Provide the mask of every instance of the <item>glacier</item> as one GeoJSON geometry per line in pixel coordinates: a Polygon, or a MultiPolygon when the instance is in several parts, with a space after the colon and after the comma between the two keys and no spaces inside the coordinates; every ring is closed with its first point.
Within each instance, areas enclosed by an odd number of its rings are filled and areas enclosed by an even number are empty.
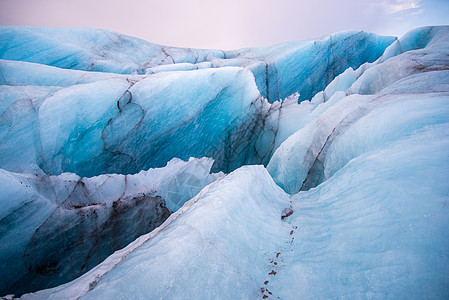
{"type": "Polygon", "coordinates": [[[229,51],[165,47],[110,31],[89,28],[67,29],[4,26],[0,28],[0,183],[0,264],[4,270],[0,285],[0,295],[25,299],[256,299],[360,299],[449,298],[449,110],[449,26],[419,27],[398,38],[359,32],[344,32],[314,40],[229,51]]]}
{"type": "Polygon", "coordinates": [[[194,196],[205,186],[223,175],[222,173],[210,174],[210,169],[214,161],[210,158],[192,159],[186,162],[178,159],[171,160],[164,168],[152,169],[131,175],[107,174],[89,178],[82,178],[72,173],[65,173],[57,175],[13,173],[1,169],[2,194],[1,199],[2,211],[1,216],[2,225],[0,263],[9,269],[3,276],[1,289],[11,288],[19,293],[59,285],[77,277],[98,264],[114,251],[122,248],[141,235],[149,232],[163,223],[172,212],[180,208],[186,201],[194,196]],[[19,200],[11,202],[11,198],[19,200]]]}
{"type": "Polygon", "coordinates": [[[287,97],[296,92],[301,93],[301,100],[309,100],[313,94],[322,90],[336,76],[349,67],[358,68],[362,63],[375,61],[395,39],[394,37],[382,36],[364,32],[343,32],[317,40],[292,42],[271,46],[255,48],[248,48],[230,51],[182,48],[162,46],[106,30],[61,29],[4,26],[0,29],[1,59],[31,62],[67,69],[107,72],[126,74],[151,74],[170,71],[192,70],[230,66],[244,67],[252,71],[258,88],[262,96],[273,102],[287,97]],[[345,51],[353,48],[359,51],[345,51]]]}

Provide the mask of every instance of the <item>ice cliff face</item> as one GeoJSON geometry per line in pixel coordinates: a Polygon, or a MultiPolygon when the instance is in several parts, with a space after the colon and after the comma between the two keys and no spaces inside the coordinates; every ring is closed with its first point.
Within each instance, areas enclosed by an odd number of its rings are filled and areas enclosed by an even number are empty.
{"type": "Polygon", "coordinates": [[[38,165],[46,174],[58,174],[62,172],[72,172],[84,176],[93,176],[106,173],[133,173],[153,167],[163,167],[170,159],[209,156],[216,160],[216,169],[229,171],[249,161],[256,163],[268,158],[261,147],[270,147],[264,144],[255,149],[258,137],[264,128],[260,123],[265,121],[265,115],[269,113],[268,103],[260,97],[250,71],[238,68],[205,69],[194,72],[169,72],[144,76],[128,76],[111,74],[107,79],[101,74],[64,70],[62,75],[57,68],[19,62],[3,61],[0,63],[6,74],[4,83],[14,82],[15,86],[9,86],[2,95],[7,98],[2,116],[5,130],[1,148],[4,152],[1,164],[10,171],[21,171],[25,164],[38,165]],[[50,77],[47,86],[38,86],[40,94],[29,93],[22,85],[36,85],[42,71],[50,77]],[[22,81],[13,75],[24,68],[30,71],[22,81]],[[26,148],[21,147],[25,140],[31,145],[26,148]],[[82,81],[93,81],[88,83],[75,81],[78,75],[82,81]],[[85,73],[92,78],[83,78],[85,73]],[[57,86],[63,80],[62,86],[57,86]]]}
{"type": "Polygon", "coordinates": [[[24,295],[23,299],[130,299],[204,299],[257,298],[304,299],[331,298],[448,298],[449,258],[449,184],[449,27],[428,27],[416,29],[398,39],[363,33],[342,33],[318,40],[231,51],[184,49],[159,46],[111,32],[89,29],[51,29],[3,27],[1,31],[0,72],[0,182],[0,263],[7,270],[0,284],[0,294],[21,294],[75,280],[52,289],[24,295]]]}

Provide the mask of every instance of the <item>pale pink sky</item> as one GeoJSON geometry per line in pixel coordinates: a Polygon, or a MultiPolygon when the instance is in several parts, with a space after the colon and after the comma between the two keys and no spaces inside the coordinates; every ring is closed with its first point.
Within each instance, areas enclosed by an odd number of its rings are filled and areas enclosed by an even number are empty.
{"type": "Polygon", "coordinates": [[[449,24],[449,0],[289,0],[124,0],[120,1],[108,0],[0,0],[0,25],[23,25],[53,27],[94,27],[108,29],[134,36],[163,45],[204,48],[234,49],[243,47],[267,45],[289,41],[315,38],[342,30],[364,30],[382,34],[401,35],[411,28],[427,25],[449,24]]]}

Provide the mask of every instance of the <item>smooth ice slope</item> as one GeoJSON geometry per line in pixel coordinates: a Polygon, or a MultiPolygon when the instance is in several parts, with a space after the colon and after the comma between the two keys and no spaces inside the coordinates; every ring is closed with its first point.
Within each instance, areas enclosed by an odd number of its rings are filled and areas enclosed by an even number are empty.
{"type": "Polygon", "coordinates": [[[296,92],[300,92],[300,101],[309,99],[348,67],[357,68],[363,63],[375,61],[395,39],[364,32],[343,32],[315,40],[285,43],[268,47],[248,48],[229,51],[166,47],[110,31],[84,28],[65,29],[2,26],[0,30],[0,59],[24,61],[71,69],[129,74],[151,74],[170,71],[179,71],[236,66],[245,67],[253,72],[260,94],[271,102],[288,97],[296,92]]]}
{"type": "MultiPolygon", "coordinates": [[[[284,261],[285,268],[269,288],[274,294],[282,299],[308,299],[341,297],[355,299],[384,299],[417,298],[445,299],[449,296],[447,288],[449,275],[448,234],[446,229],[449,224],[448,212],[449,192],[447,181],[449,174],[448,139],[449,127],[447,123],[426,126],[410,136],[401,137],[394,141],[386,142],[373,151],[368,151],[355,158],[321,186],[304,193],[300,193],[292,197],[294,213],[288,223],[299,228],[294,235],[296,245],[284,261]]],[[[376,129],[373,123],[369,129],[376,129]]]]}
{"type": "Polygon", "coordinates": [[[159,169],[152,169],[133,175],[108,174],[90,178],[81,178],[74,174],[66,173],[56,176],[11,173],[0,169],[0,222],[1,226],[0,237],[0,264],[5,271],[0,282],[0,294],[11,293],[17,294],[55,286],[75,278],[89,270],[115,251],[122,248],[139,236],[149,232],[161,224],[170,214],[199,192],[202,188],[223,174],[209,174],[213,161],[209,159],[190,159],[187,163],[176,158],[169,162],[166,167],[159,169]]]}

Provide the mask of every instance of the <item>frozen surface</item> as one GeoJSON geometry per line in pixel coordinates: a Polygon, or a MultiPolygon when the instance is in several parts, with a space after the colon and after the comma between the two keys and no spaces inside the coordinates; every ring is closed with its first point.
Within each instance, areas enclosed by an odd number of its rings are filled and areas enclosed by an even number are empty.
{"type": "Polygon", "coordinates": [[[17,294],[55,286],[73,279],[89,270],[115,251],[122,248],[139,236],[149,232],[161,224],[170,214],[199,192],[202,188],[223,174],[209,174],[213,161],[207,158],[199,159],[192,159],[187,162],[176,159],[172,160],[164,168],[142,171],[134,175],[123,175],[111,174],[88,178],[83,178],[71,173],[65,173],[58,176],[13,173],[0,170],[0,221],[2,226],[0,233],[0,263],[5,271],[0,282],[0,293],[13,292],[17,294]]]}
{"type": "Polygon", "coordinates": [[[198,298],[228,299],[237,296],[246,300],[265,296],[284,299],[351,298],[374,299],[423,298],[444,299],[449,296],[447,289],[449,271],[448,232],[449,189],[447,183],[449,172],[448,139],[449,123],[425,126],[408,137],[403,137],[360,155],[342,168],[330,179],[316,188],[290,197],[279,189],[262,166],[243,167],[210,186],[189,202],[154,233],[142,237],[122,251],[116,253],[95,269],[71,283],[54,289],[24,296],[23,299],[49,299],[70,298],[93,299],[104,298],[171,299],[198,298]],[[287,217],[289,209],[295,212],[287,217]]]}
{"type": "MultiPolygon", "coordinates": [[[[444,124],[428,125],[415,131],[409,136],[405,136],[364,152],[352,160],[321,185],[306,192],[301,192],[292,197],[294,213],[287,223],[298,228],[293,235],[293,246],[283,262],[284,268],[269,288],[273,294],[283,299],[308,299],[341,297],[351,299],[397,299],[401,298],[430,299],[446,299],[449,295],[447,288],[449,275],[448,229],[449,191],[447,180],[449,173],[448,137],[449,127],[447,120],[444,124]]],[[[370,129],[377,130],[373,123],[370,129]]]]}
{"type": "Polygon", "coordinates": [[[323,148],[328,141],[330,136],[334,133],[337,126],[341,126],[346,117],[355,111],[364,104],[371,100],[373,97],[356,95],[346,98],[335,104],[321,115],[293,134],[278,148],[269,163],[268,169],[276,181],[283,189],[289,193],[294,194],[300,191],[307,179],[309,171],[312,167],[323,148]]]}
{"type": "Polygon", "coordinates": [[[37,165],[47,174],[55,175],[64,172],[72,172],[84,177],[108,173],[128,174],[154,167],[161,167],[174,157],[186,160],[190,157],[211,157],[215,160],[214,171],[231,171],[244,164],[267,164],[276,147],[291,134],[306,124],[311,117],[309,113],[312,106],[307,101],[298,105],[298,94],[270,105],[258,92],[252,73],[239,67],[166,72],[148,75],[125,75],[62,69],[33,63],[0,60],[3,75],[0,90],[0,147],[0,167],[13,172],[26,172],[29,165],[37,165]]]}
{"type": "Polygon", "coordinates": [[[170,71],[180,71],[231,66],[248,68],[254,75],[257,86],[262,96],[273,102],[299,92],[301,101],[309,99],[316,93],[322,90],[336,76],[349,67],[358,68],[362,63],[375,61],[395,39],[364,32],[342,32],[316,40],[285,43],[268,47],[248,48],[229,51],[166,47],[110,31],[86,28],[58,29],[2,26],[0,30],[0,59],[15,60],[33,62],[62,68],[91,71],[111,72],[125,74],[152,74],[170,71]]]}
{"type": "Polygon", "coordinates": [[[258,163],[270,157],[258,157],[250,146],[256,143],[258,136],[250,134],[264,129],[259,125],[265,117],[264,112],[268,104],[260,97],[250,72],[240,68],[226,68],[176,72],[167,72],[149,76],[106,75],[87,72],[60,69],[33,64],[20,62],[2,61],[8,72],[6,82],[15,81],[15,85],[3,85],[0,89],[0,97],[7,99],[1,104],[0,127],[0,148],[3,154],[0,159],[0,166],[12,172],[23,171],[24,165],[36,164],[47,174],[59,174],[63,172],[72,172],[82,176],[93,176],[106,173],[133,173],[152,167],[161,167],[174,157],[186,160],[190,157],[212,156],[216,161],[216,170],[232,170],[253,158],[258,163]],[[41,86],[41,71],[48,75],[49,86],[41,86]]]}
{"type": "Polygon", "coordinates": [[[364,63],[375,61],[396,38],[390,37],[385,37],[363,32],[341,32],[316,40],[288,43],[267,47],[243,49],[230,52],[228,55],[239,59],[259,60],[265,62],[261,67],[257,65],[250,67],[256,77],[257,84],[262,94],[270,100],[282,99],[296,92],[300,93],[300,101],[311,99],[317,93],[322,90],[338,75],[348,68],[357,68],[364,63]],[[266,79],[265,85],[261,82],[266,79]]]}
{"type": "Polygon", "coordinates": [[[19,27],[1,27],[0,74],[0,179],[3,183],[0,198],[0,264],[7,267],[6,277],[1,280],[3,294],[28,292],[73,280],[57,287],[21,296],[25,299],[257,299],[372,299],[449,298],[449,183],[449,26],[416,28],[399,39],[360,32],[338,33],[322,39],[230,51],[171,48],[97,29],[50,29],[19,27]]]}
{"type": "Polygon", "coordinates": [[[254,298],[260,296],[259,290],[267,276],[268,260],[275,258],[277,249],[285,247],[282,237],[287,236],[291,227],[281,220],[282,211],[290,205],[289,198],[272,180],[267,171],[261,166],[248,166],[241,168],[204,189],[200,194],[188,202],[176,213],[171,216],[158,230],[158,234],[151,233],[140,238],[121,251],[117,252],[102,264],[77,280],[74,285],[68,285],[34,295],[24,296],[24,299],[38,297],[53,299],[83,296],[94,299],[102,298],[173,299],[198,298],[207,299],[229,299],[237,295],[241,298],[254,298]]]}
{"type": "Polygon", "coordinates": [[[0,31],[0,44],[2,45],[0,58],[6,59],[32,62],[69,69],[107,72],[128,74],[135,73],[144,73],[147,68],[164,64],[183,63],[193,63],[205,61],[215,58],[223,57],[224,53],[219,50],[186,49],[160,46],[143,40],[111,31],[88,28],[45,28],[31,27],[1,26],[0,31]]]}
{"type": "Polygon", "coordinates": [[[386,59],[382,58],[372,64],[365,64],[357,70],[349,69],[339,76],[325,89],[324,94],[317,95],[311,102],[317,105],[314,111],[321,111],[314,120],[290,136],[276,150],[268,166],[270,172],[278,184],[291,194],[316,186],[331,176],[334,171],[327,171],[328,158],[336,155],[334,142],[339,143],[341,134],[351,127],[351,133],[365,136],[363,142],[358,140],[354,134],[344,142],[344,155],[349,156],[343,163],[347,163],[354,152],[364,152],[368,144],[374,147],[383,140],[390,143],[390,136],[396,138],[409,133],[427,122],[446,122],[444,108],[447,97],[449,77],[449,52],[448,27],[431,27],[412,31],[387,49],[385,53],[390,53],[402,40],[409,41],[414,34],[418,35],[414,46],[409,45],[413,50],[386,59]],[[363,120],[365,116],[378,127],[367,132],[367,124],[357,129],[352,125],[358,120],[363,120]],[[423,44],[420,37],[424,31],[429,39],[423,44]],[[384,109],[384,113],[376,115],[377,109],[384,109]],[[351,140],[352,148],[348,149],[348,140],[351,140]],[[332,102],[330,108],[324,110],[320,108],[329,106],[332,102]]]}

